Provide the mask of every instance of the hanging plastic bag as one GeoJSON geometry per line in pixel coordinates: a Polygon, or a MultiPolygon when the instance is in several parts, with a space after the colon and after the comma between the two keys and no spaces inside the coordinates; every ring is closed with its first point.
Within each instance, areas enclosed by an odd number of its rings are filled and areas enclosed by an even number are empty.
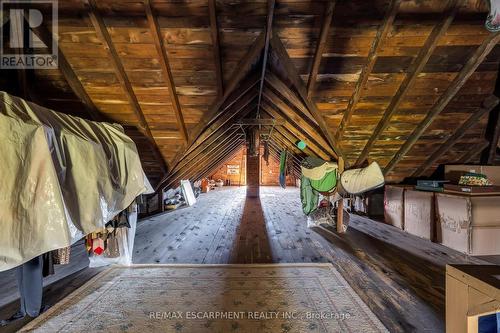
{"type": "Polygon", "coordinates": [[[125,227],[121,227],[114,229],[112,236],[107,238],[107,244],[106,248],[100,256],[93,253],[89,254],[89,260],[90,262],[89,267],[100,267],[115,264],[129,266],[132,264],[133,250],[136,230],[137,222],[137,204],[133,203],[124,213],[127,215],[130,228],[125,227]]]}

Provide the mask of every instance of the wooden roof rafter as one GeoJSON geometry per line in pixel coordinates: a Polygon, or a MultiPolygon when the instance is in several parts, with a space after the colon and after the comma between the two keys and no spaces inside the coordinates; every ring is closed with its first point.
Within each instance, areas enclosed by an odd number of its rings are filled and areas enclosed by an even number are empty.
{"type": "Polygon", "coordinates": [[[474,73],[477,68],[491,51],[500,41],[500,33],[490,33],[489,35],[475,51],[460,71],[446,91],[442,94],[423,120],[415,129],[403,145],[390,161],[384,169],[384,174],[387,174],[393,170],[396,165],[408,152],[431,124],[466,82],[469,77],[474,73]]]}
{"type": "Polygon", "coordinates": [[[224,85],[223,78],[221,57],[220,52],[219,30],[218,28],[217,17],[216,0],[208,0],[208,4],[210,20],[210,26],[213,52],[215,67],[216,78],[218,90],[217,91],[219,97],[222,97],[224,94],[224,85]]]}
{"type": "MultiPolygon", "coordinates": [[[[97,121],[105,120],[103,116],[99,111],[86,91],[81,82],[66,58],[59,46],[58,47],[58,67],[74,94],[78,97],[85,107],[86,111],[92,120],[97,121]]],[[[37,27],[33,28],[33,31],[45,45],[50,45],[50,43],[55,37],[47,28],[43,23],[37,27]]]]}
{"type": "Polygon", "coordinates": [[[88,5],[88,15],[101,42],[107,52],[113,66],[115,75],[116,75],[125,94],[139,122],[139,130],[144,132],[150,143],[154,154],[157,159],[162,165],[162,169],[166,175],[168,168],[168,164],[159,151],[154,138],[129,80],[126,73],[117,51],[113,43],[104,21],[99,12],[95,0],[86,0],[88,5]]]}
{"type": "Polygon", "coordinates": [[[203,115],[203,116],[199,123],[194,130],[190,143],[187,148],[187,151],[191,150],[194,143],[203,132],[210,124],[215,119],[221,114],[221,107],[226,101],[226,100],[251,69],[254,64],[260,59],[264,46],[265,38],[265,34],[260,34],[238,65],[228,84],[227,84],[223,95],[214,102],[207,113],[203,115]]]}
{"type": "Polygon", "coordinates": [[[416,177],[420,176],[434,163],[441,157],[445,155],[448,150],[473,126],[477,124],[478,120],[488,113],[499,104],[499,99],[494,96],[489,96],[483,103],[482,107],[468,118],[460,127],[455,130],[453,134],[449,136],[447,140],[442,144],[439,147],[424,163],[420,165],[418,169],[413,173],[412,177],[416,177]]]}
{"type": "Polygon", "coordinates": [[[373,41],[368,55],[368,59],[366,64],[363,68],[347,107],[344,113],[343,117],[335,135],[336,141],[341,141],[344,133],[348,126],[355,111],[356,105],[360,98],[367,81],[374,67],[377,60],[379,50],[381,46],[392,26],[400,6],[402,0],[391,0],[382,24],[378,30],[376,35],[373,41]]]}
{"type": "Polygon", "coordinates": [[[262,62],[261,75],[260,79],[259,88],[257,107],[257,118],[260,114],[261,103],[262,99],[262,93],[264,85],[264,80],[267,67],[268,56],[269,50],[269,46],[272,30],[272,25],[274,14],[275,0],[268,0],[267,22],[265,29],[265,42],[262,62]]]}
{"type": "Polygon", "coordinates": [[[390,103],[362,151],[355,164],[360,165],[367,159],[370,152],[376,142],[389,124],[392,118],[424,68],[437,46],[440,39],[446,32],[453,21],[459,9],[462,0],[449,0],[448,7],[444,14],[443,20],[433,28],[426,40],[418,55],[415,59],[400,85],[395,95],[391,100],[390,103]]]}
{"type": "Polygon", "coordinates": [[[325,49],[329,30],[332,22],[333,14],[336,0],[329,0],[325,5],[325,11],[322,25],[318,42],[316,48],[307,85],[307,95],[310,99],[316,83],[316,82],[323,53],[325,49]]]}
{"type": "Polygon", "coordinates": [[[324,119],[313,102],[308,97],[306,88],[287,52],[282,42],[277,34],[274,31],[270,42],[274,52],[287,73],[287,79],[289,79],[297,91],[299,95],[309,111],[317,122],[322,133],[335,153],[334,158],[342,157],[343,154],[339,147],[337,142],[329,130],[324,119]]]}
{"type": "Polygon", "coordinates": [[[189,134],[187,130],[177,93],[175,84],[168,58],[168,55],[163,40],[162,34],[156,17],[153,11],[150,0],[144,0],[146,15],[149,26],[159,58],[160,63],[167,85],[178,127],[185,144],[189,143],[189,134]]]}
{"type": "Polygon", "coordinates": [[[233,147],[229,150],[222,156],[218,159],[208,165],[205,169],[201,171],[196,175],[194,176],[194,180],[199,180],[209,175],[216,170],[223,164],[227,161],[231,160],[235,155],[244,145],[244,141],[240,139],[239,144],[238,144],[233,147]]]}

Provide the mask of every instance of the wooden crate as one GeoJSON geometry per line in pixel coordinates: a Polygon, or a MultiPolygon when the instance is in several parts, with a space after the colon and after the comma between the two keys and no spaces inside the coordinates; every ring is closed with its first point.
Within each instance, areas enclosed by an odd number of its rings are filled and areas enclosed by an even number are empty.
{"type": "Polygon", "coordinates": [[[477,333],[479,318],[486,315],[492,315],[498,312],[500,308],[500,280],[496,277],[500,275],[500,266],[490,265],[446,265],[446,333],[477,333]]]}
{"type": "Polygon", "coordinates": [[[437,241],[444,245],[461,252],[471,255],[500,255],[500,196],[475,196],[464,194],[448,194],[440,193],[436,194],[437,230],[437,241]]]}
{"type": "Polygon", "coordinates": [[[429,240],[434,240],[435,232],[435,221],[434,192],[428,192],[409,189],[406,189],[404,193],[404,230],[409,233],[429,240]]]}
{"type": "Polygon", "coordinates": [[[391,185],[386,185],[384,193],[384,215],[385,223],[392,225],[401,229],[404,229],[404,193],[406,189],[410,189],[413,188],[409,186],[391,185]]]}

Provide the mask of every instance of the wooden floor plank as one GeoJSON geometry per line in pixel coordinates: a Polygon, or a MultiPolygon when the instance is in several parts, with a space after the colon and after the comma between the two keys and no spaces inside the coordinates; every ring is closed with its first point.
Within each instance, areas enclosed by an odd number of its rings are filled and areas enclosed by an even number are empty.
{"type": "MultiPolygon", "coordinates": [[[[302,214],[299,189],[295,188],[261,187],[260,199],[246,199],[245,187],[234,187],[216,190],[200,196],[195,206],[159,215],[139,221],[134,252],[134,263],[197,263],[214,264],[221,263],[330,262],[344,277],[371,309],[392,332],[438,332],[444,330],[444,276],[446,263],[486,263],[480,259],[472,258],[442,246],[408,234],[396,228],[360,216],[352,216],[347,234],[337,235],[332,228],[307,228],[306,217],[302,214]]],[[[57,267],[57,274],[45,280],[44,302],[52,305],[96,274],[100,270],[87,268],[88,263],[82,242],[74,245],[70,265],[57,267]]],[[[14,274],[13,270],[0,273],[0,318],[6,317],[15,311],[18,304],[14,274]]],[[[18,325],[0,328],[0,332],[14,332],[18,325]]]]}

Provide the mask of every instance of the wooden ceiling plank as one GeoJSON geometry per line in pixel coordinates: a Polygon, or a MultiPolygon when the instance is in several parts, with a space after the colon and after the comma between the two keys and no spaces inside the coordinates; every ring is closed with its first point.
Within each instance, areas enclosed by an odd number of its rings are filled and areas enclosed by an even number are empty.
{"type": "Polygon", "coordinates": [[[484,141],[484,142],[479,143],[471,148],[470,150],[464,153],[461,157],[459,161],[460,163],[467,164],[469,163],[485,149],[489,146],[489,142],[488,141],[484,141]]]}
{"type": "Polygon", "coordinates": [[[212,46],[215,66],[215,71],[217,83],[218,91],[218,96],[222,97],[224,93],[224,86],[222,68],[222,63],[220,51],[219,31],[218,28],[217,17],[216,0],[208,0],[208,4],[210,20],[210,26],[212,42],[212,46]]]}
{"type": "Polygon", "coordinates": [[[437,46],[439,41],[448,29],[454,19],[459,7],[460,0],[449,0],[448,9],[445,14],[443,21],[435,26],[427,38],[418,55],[413,62],[410,69],[401,83],[397,92],[391,100],[381,119],[357,160],[355,165],[361,165],[368,156],[374,145],[380,136],[390,123],[391,119],[398,109],[407,94],[410,90],[428,61],[437,46]]]}
{"type": "Polygon", "coordinates": [[[332,21],[333,14],[336,1],[334,0],[329,0],[325,5],[325,12],[318,42],[317,43],[312,65],[307,86],[307,97],[311,98],[316,82],[323,53],[325,49],[327,43],[326,43],[329,31],[332,21]]]}
{"type": "MultiPolygon", "coordinates": [[[[232,124],[228,124],[228,120],[237,117],[243,118],[251,111],[253,110],[254,106],[248,107],[250,102],[255,98],[255,94],[249,94],[248,98],[239,100],[240,103],[238,103],[233,106],[235,110],[230,109],[231,112],[226,113],[230,118],[225,120],[223,123],[215,123],[211,125],[211,135],[216,136],[216,140],[226,132],[226,130],[232,126],[232,124]],[[219,135],[216,134],[220,131],[219,135]]],[[[189,153],[185,155],[185,157],[174,169],[173,174],[168,175],[161,180],[160,185],[161,186],[166,183],[179,171],[186,167],[189,163],[193,163],[193,160],[207,149],[210,142],[209,140],[210,136],[208,136],[193,150],[189,153]]]]}
{"type": "Polygon", "coordinates": [[[275,0],[268,0],[268,4],[267,19],[265,30],[265,41],[261,73],[259,89],[257,107],[257,117],[259,117],[260,113],[262,97],[262,93],[264,85],[264,81],[267,65],[269,48],[269,44],[271,36],[272,29],[272,25],[274,14],[275,0]]]}
{"type": "Polygon", "coordinates": [[[460,127],[456,129],[454,133],[421,165],[419,167],[413,174],[412,177],[416,177],[420,176],[451,148],[471,127],[477,124],[478,120],[491,111],[494,107],[498,105],[499,99],[494,96],[489,96],[484,102],[482,107],[468,118],[460,127]]]}
{"type": "Polygon", "coordinates": [[[285,69],[288,75],[288,80],[289,78],[308,109],[318,124],[322,133],[327,140],[335,154],[333,157],[337,158],[344,155],[337,144],[337,142],[331,134],[322,115],[319,112],[315,104],[308,98],[305,86],[289,56],[287,51],[279,37],[274,31],[271,40],[271,46],[278,56],[280,63],[285,69]]]}
{"type": "Polygon", "coordinates": [[[491,33],[475,51],[474,53],[460,71],[446,91],[442,94],[423,120],[415,129],[403,145],[384,169],[384,174],[388,174],[413,146],[435,119],[441,112],[466,82],[468,78],[472,75],[485,58],[500,41],[500,33],[491,33]]]}
{"type": "Polygon", "coordinates": [[[117,51],[113,43],[104,21],[98,11],[95,0],[87,0],[89,7],[88,15],[100,40],[106,49],[114,69],[115,74],[120,82],[123,90],[139,122],[138,130],[144,132],[150,143],[154,147],[153,150],[156,157],[161,165],[164,172],[166,175],[168,168],[168,164],[159,151],[151,131],[135,94],[133,90],[117,51]]]}
{"type": "Polygon", "coordinates": [[[356,84],[354,91],[349,101],[340,124],[335,135],[337,141],[342,140],[343,135],[348,126],[351,119],[354,113],[356,105],[360,98],[364,87],[373,69],[378,57],[378,53],[383,42],[391,29],[399,8],[401,0],[391,0],[382,24],[378,30],[376,35],[372,42],[367,61],[361,72],[360,77],[356,84]]]}
{"type": "MultiPolygon", "coordinates": [[[[303,128],[297,124],[287,119],[285,127],[289,131],[293,133],[298,138],[303,140],[308,141],[308,145],[311,149],[315,151],[316,155],[317,155],[324,159],[328,159],[330,153],[323,151],[322,146],[319,144],[311,137],[311,140],[305,139],[303,138],[310,135],[306,132],[305,132],[303,128]]],[[[267,103],[263,103],[263,108],[270,116],[275,118],[277,117],[281,117],[282,115],[270,105],[267,103]]]]}
{"type": "Polygon", "coordinates": [[[241,103],[241,99],[245,96],[245,98],[249,97],[249,93],[252,88],[258,83],[258,77],[253,75],[252,75],[243,82],[234,93],[234,98],[225,102],[220,108],[223,112],[217,115],[216,119],[213,119],[204,129],[204,130],[185,152],[186,155],[193,150],[208,138],[213,132],[217,125],[213,124],[219,124],[227,121],[234,116],[227,111],[238,103],[241,103]]]}
{"type": "Polygon", "coordinates": [[[222,137],[206,146],[206,149],[204,149],[204,154],[198,155],[193,158],[185,167],[175,171],[172,173],[170,178],[166,181],[165,187],[168,187],[174,183],[178,180],[184,177],[194,168],[200,164],[202,160],[209,158],[213,151],[226,144],[231,142],[234,138],[236,134],[238,134],[239,130],[233,128],[228,134],[222,137]]]}
{"type": "Polygon", "coordinates": [[[210,167],[218,164],[220,160],[229,155],[231,151],[236,149],[241,146],[244,141],[240,138],[236,139],[236,137],[231,141],[227,143],[216,152],[213,156],[205,157],[197,162],[196,168],[189,173],[184,177],[194,181],[198,180],[201,174],[210,168],[210,167]]]}
{"type": "MultiPolygon", "coordinates": [[[[80,100],[84,105],[87,112],[92,120],[99,121],[104,121],[105,119],[99,111],[86,91],[78,77],[69,63],[61,49],[58,46],[58,67],[63,76],[73,92],[80,100]]],[[[45,45],[50,45],[51,41],[56,37],[50,32],[46,26],[42,24],[32,29],[33,31],[45,45]]]]}
{"type": "Polygon", "coordinates": [[[150,0],[144,0],[146,15],[149,26],[159,58],[161,67],[166,80],[169,93],[176,119],[177,125],[181,133],[183,140],[187,144],[189,140],[189,135],[185,123],[177,93],[176,88],[167,54],[159,24],[156,16],[153,12],[150,0]]]}
{"type": "Polygon", "coordinates": [[[280,100],[278,96],[271,91],[266,89],[264,93],[265,98],[274,106],[278,108],[296,128],[300,129],[303,134],[305,138],[309,137],[317,143],[328,155],[333,156],[334,153],[329,146],[327,141],[317,132],[319,132],[316,128],[312,126],[306,121],[292,110],[287,104],[280,100]]]}
{"type": "Polygon", "coordinates": [[[202,178],[210,176],[213,172],[219,168],[225,163],[229,161],[235,157],[236,153],[240,150],[244,143],[242,140],[239,145],[237,145],[226,153],[225,155],[220,158],[215,162],[211,164],[211,166],[200,172],[192,179],[195,180],[201,180],[202,178]]]}
{"type": "Polygon", "coordinates": [[[225,89],[223,96],[215,101],[208,111],[204,115],[194,130],[193,135],[188,146],[188,151],[198,138],[209,125],[213,121],[217,118],[221,111],[220,109],[234,90],[241,82],[242,80],[248,73],[252,67],[260,58],[264,45],[266,35],[261,33],[249,50],[241,60],[237,66],[235,71],[225,89]]]}

